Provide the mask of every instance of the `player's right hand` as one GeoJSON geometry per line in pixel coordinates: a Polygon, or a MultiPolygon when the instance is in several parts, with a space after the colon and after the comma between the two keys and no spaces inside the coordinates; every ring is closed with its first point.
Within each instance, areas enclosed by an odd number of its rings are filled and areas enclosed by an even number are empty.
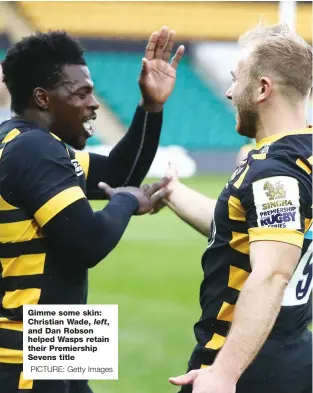
{"type": "Polygon", "coordinates": [[[179,182],[179,178],[178,171],[175,165],[170,161],[168,164],[168,167],[165,176],[171,178],[170,182],[167,185],[167,186],[159,191],[154,195],[155,197],[152,210],[151,210],[150,214],[156,214],[166,206],[167,206],[167,201],[169,201],[171,193],[172,193],[175,187],[179,182]],[[159,193],[162,197],[161,199],[158,195],[159,193]]]}
{"type": "Polygon", "coordinates": [[[107,184],[103,182],[99,182],[98,186],[104,193],[108,199],[111,199],[115,194],[125,192],[135,196],[139,203],[139,207],[135,215],[142,215],[147,213],[151,211],[154,205],[156,204],[166,196],[167,192],[166,187],[171,180],[171,177],[164,177],[163,179],[150,185],[147,184],[140,187],[141,188],[133,187],[124,187],[112,188],[107,184]]]}

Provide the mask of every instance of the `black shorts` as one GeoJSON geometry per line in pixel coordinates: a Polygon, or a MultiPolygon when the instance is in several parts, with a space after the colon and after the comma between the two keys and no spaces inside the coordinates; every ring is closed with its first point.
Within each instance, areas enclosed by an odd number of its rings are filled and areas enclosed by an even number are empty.
{"type": "MultiPolygon", "coordinates": [[[[292,340],[283,340],[273,339],[266,342],[254,361],[248,368],[239,380],[237,384],[236,393],[312,393],[312,336],[311,332],[307,331],[297,338],[292,340]]],[[[197,361],[197,346],[190,360],[188,371],[199,368],[200,366],[197,361]]],[[[192,393],[192,385],[186,385],[181,388],[180,393],[192,393]]]]}
{"type": "Polygon", "coordinates": [[[0,392],[3,393],[92,393],[92,391],[88,385],[88,381],[80,380],[43,380],[25,381],[22,376],[22,364],[8,364],[0,363],[0,392]]]}

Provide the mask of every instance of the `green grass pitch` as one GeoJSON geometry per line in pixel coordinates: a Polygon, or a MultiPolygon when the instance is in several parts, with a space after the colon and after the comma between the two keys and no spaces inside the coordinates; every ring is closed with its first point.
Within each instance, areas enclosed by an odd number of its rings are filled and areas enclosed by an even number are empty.
{"type": "MultiPolygon", "coordinates": [[[[90,384],[95,393],[157,393],[176,392],[178,389],[169,384],[167,380],[169,376],[178,375],[184,372],[195,342],[193,334],[193,325],[200,316],[198,297],[199,287],[202,276],[200,261],[207,244],[207,239],[182,222],[168,209],[164,209],[158,215],[134,217],[126,231],[122,240],[108,258],[90,271],[89,290],[89,304],[119,304],[119,381],[91,381],[90,384]]],[[[212,197],[217,197],[227,181],[227,177],[212,175],[188,179],[184,182],[200,192],[212,197]]],[[[93,205],[98,210],[103,204],[96,201],[93,205]]]]}

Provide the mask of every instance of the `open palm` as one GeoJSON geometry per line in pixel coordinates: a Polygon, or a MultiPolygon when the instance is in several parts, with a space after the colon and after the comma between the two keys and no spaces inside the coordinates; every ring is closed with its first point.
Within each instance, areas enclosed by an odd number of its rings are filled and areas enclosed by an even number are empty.
{"type": "Polygon", "coordinates": [[[147,104],[164,104],[173,90],[175,84],[177,67],[184,53],[184,46],[180,45],[170,63],[168,62],[175,42],[175,31],[169,31],[168,27],[163,27],[161,32],[154,32],[151,36],[146,48],[145,57],[143,60],[141,73],[138,80],[144,102],[147,104]]]}

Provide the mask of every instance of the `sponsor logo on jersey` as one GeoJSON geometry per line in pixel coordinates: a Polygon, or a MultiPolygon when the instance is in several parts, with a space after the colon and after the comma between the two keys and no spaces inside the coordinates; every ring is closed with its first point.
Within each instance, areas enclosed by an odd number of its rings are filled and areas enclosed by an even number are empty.
{"type": "Polygon", "coordinates": [[[269,181],[266,181],[263,188],[265,192],[265,194],[269,199],[271,201],[277,199],[284,199],[286,196],[286,192],[284,186],[284,185],[279,182],[275,183],[277,184],[273,184],[269,181]]]}
{"type": "Polygon", "coordinates": [[[73,159],[71,161],[74,167],[76,175],[79,176],[83,175],[84,172],[83,171],[82,167],[78,161],[79,160],[73,159]]]}
{"type": "Polygon", "coordinates": [[[285,228],[287,223],[291,222],[291,221],[295,222],[296,218],[296,212],[288,212],[284,213],[276,213],[272,214],[265,218],[262,218],[260,221],[261,226],[272,227],[276,227],[285,228]]]}
{"type": "Polygon", "coordinates": [[[300,216],[300,207],[299,188],[297,180],[293,178],[285,176],[277,176],[259,180],[253,183],[253,193],[257,216],[257,223],[259,227],[267,227],[280,228],[297,229],[301,229],[300,216]]]}
{"type": "Polygon", "coordinates": [[[274,214],[290,212],[292,212],[296,211],[296,207],[292,206],[288,207],[281,207],[272,209],[270,208],[266,209],[266,211],[261,211],[260,213],[260,217],[265,217],[274,214]]]}
{"type": "Polygon", "coordinates": [[[278,201],[266,203],[262,205],[263,210],[266,210],[271,209],[277,207],[286,206],[290,206],[292,205],[292,201],[290,200],[284,200],[282,201],[278,201]]]}

